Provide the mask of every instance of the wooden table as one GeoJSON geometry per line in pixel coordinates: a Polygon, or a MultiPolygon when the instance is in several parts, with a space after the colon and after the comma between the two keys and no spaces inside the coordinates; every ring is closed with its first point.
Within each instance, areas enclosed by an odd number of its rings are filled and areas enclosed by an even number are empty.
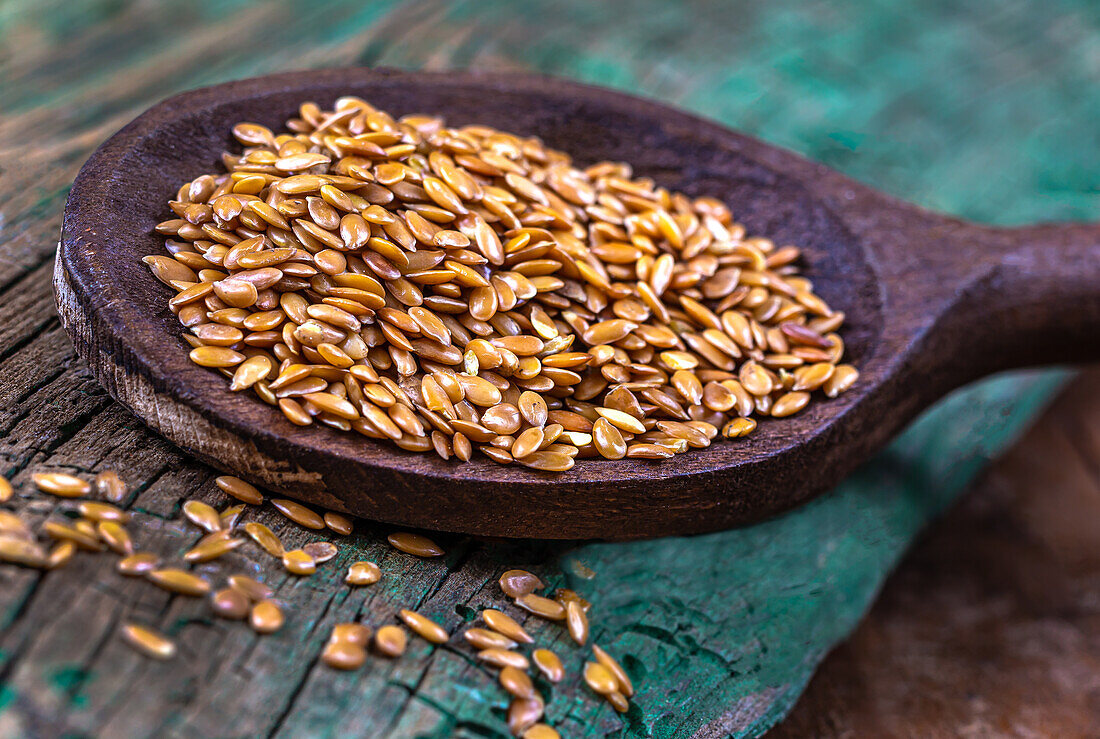
{"type": "MultiPolygon", "coordinates": [[[[209,470],[188,460],[111,400],[76,360],[53,310],[50,276],[63,199],[79,165],[96,145],[147,105],[183,88],[282,69],[344,64],[535,69],[658,96],[797,150],[899,195],[978,219],[1015,223],[1042,217],[1096,217],[1092,174],[1100,169],[1092,124],[1100,110],[1090,78],[1090,4],[1065,15],[1042,4],[999,14],[923,7],[895,10],[853,0],[836,7],[785,2],[672,4],[650,0],[603,6],[575,0],[552,3],[283,1],[254,4],[9,0],[0,11],[0,473],[24,485],[33,471],[119,469],[132,485],[139,545],[174,557],[197,536],[179,517],[180,503],[194,497],[224,505],[209,470]]],[[[822,654],[849,630],[908,540],[984,462],[986,432],[995,451],[1046,393],[1032,385],[1003,385],[973,401],[986,410],[969,431],[941,442],[930,424],[833,495],[796,514],[758,527],[700,539],[661,541],[632,546],[484,543],[445,536],[446,561],[424,563],[393,553],[383,542],[388,529],[362,524],[337,561],[309,581],[287,579],[253,548],[231,556],[232,566],[268,577],[293,616],[276,636],[256,639],[243,626],[213,619],[205,603],[176,597],[114,574],[110,557],[83,556],[54,574],[0,567],[0,735],[228,735],[502,736],[504,700],[492,677],[457,644],[435,650],[420,641],[398,662],[373,661],[364,672],[338,676],[316,662],[330,625],[355,618],[383,624],[398,607],[418,606],[456,632],[483,606],[501,603],[494,580],[506,566],[531,566],[555,583],[597,592],[595,638],[624,657],[643,694],[622,720],[575,679],[583,657],[553,625],[534,625],[538,639],[568,654],[572,678],[548,694],[553,722],[568,736],[719,736],[757,733],[783,716],[822,654]],[[147,662],[118,641],[118,624],[127,618],[153,623],[180,640],[181,659],[165,664],[147,662]],[[379,560],[388,578],[373,588],[353,592],[338,588],[341,566],[358,557],[379,560]],[[599,565],[592,582],[579,562],[599,565]]],[[[14,506],[36,522],[60,510],[55,501],[27,493],[14,506]]],[[[820,731],[820,708],[791,725],[820,731]]],[[[279,518],[267,508],[255,519],[277,526],[279,518]]],[[[290,527],[290,544],[315,537],[290,527]]],[[[938,422],[967,421],[957,407],[938,422]]]]}

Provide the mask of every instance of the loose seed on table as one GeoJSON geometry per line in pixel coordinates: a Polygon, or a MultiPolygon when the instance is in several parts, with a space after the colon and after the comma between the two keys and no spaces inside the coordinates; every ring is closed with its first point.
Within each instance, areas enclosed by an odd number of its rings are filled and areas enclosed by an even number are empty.
{"type": "Polygon", "coordinates": [[[312,558],[316,564],[321,564],[330,560],[337,556],[338,552],[337,547],[329,542],[312,542],[303,546],[302,550],[312,558]]]}
{"type": "Polygon", "coordinates": [[[272,556],[281,558],[285,551],[281,541],[266,525],[256,522],[247,522],[243,527],[246,534],[258,545],[266,552],[272,556]]]}
{"type": "Polygon", "coordinates": [[[10,481],[6,478],[0,476],[0,504],[8,501],[13,497],[14,491],[10,481]]]}
{"type": "Polygon", "coordinates": [[[122,626],[121,633],[126,642],[136,650],[149,657],[162,660],[168,660],[175,656],[177,649],[175,643],[160,633],[149,628],[131,623],[127,623],[122,626]]]}
{"type": "Polygon", "coordinates": [[[335,669],[344,670],[354,670],[362,667],[368,655],[362,646],[345,640],[329,640],[324,647],[321,657],[325,664],[335,669]]]}
{"type": "Polygon", "coordinates": [[[36,473],[32,478],[36,487],[43,492],[49,493],[59,497],[73,498],[82,497],[91,493],[92,489],[91,483],[74,476],[62,473],[36,473]]]}
{"type": "Polygon", "coordinates": [[[532,661],[540,672],[551,682],[558,682],[565,676],[564,667],[560,659],[555,653],[548,649],[541,648],[535,650],[532,654],[532,661]]]}
{"type": "Polygon", "coordinates": [[[463,637],[474,646],[481,650],[493,648],[502,649],[512,649],[518,645],[517,642],[499,633],[477,627],[468,628],[463,637]]]}
{"type": "Polygon", "coordinates": [[[314,574],[316,570],[316,562],[309,554],[299,548],[298,550],[287,551],[282,558],[283,564],[286,570],[292,574],[300,576],[308,576],[314,574]]]}
{"type": "Polygon", "coordinates": [[[222,556],[244,544],[244,539],[230,537],[228,531],[220,531],[207,536],[184,554],[183,559],[190,563],[199,563],[211,561],[222,556]]]}
{"type": "Polygon", "coordinates": [[[211,602],[211,607],[215,614],[222,618],[238,620],[243,619],[249,615],[251,603],[249,597],[239,590],[232,588],[225,588],[213,594],[211,602]]]}
{"type": "Polygon", "coordinates": [[[401,627],[393,625],[387,625],[379,628],[375,635],[374,642],[374,647],[377,652],[388,657],[398,657],[404,652],[407,644],[407,639],[406,632],[401,627]]]}
{"type": "Polygon", "coordinates": [[[514,600],[518,606],[529,612],[549,620],[559,621],[566,619],[566,611],[564,606],[558,602],[530,592],[514,600]]]}
{"type": "Polygon", "coordinates": [[[567,627],[570,635],[575,642],[579,645],[584,645],[588,636],[589,627],[587,617],[579,601],[571,600],[565,604],[567,627]]]}
{"type": "Polygon", "coordinates": [[[124,483],[116,472],[111,470],[106,470],[97,474],[94,483],[97,491],[107,501],[113,503],[119,503],[125,498],[126,492],[126,487],[124,483]]]}
{"type": "Polygon", "coordinates": [[[499,580],[500,587],[507,596],[513,599],[533,592],[544,587],[543,582],[536,576],[529,572],[517,569],[512,569],[502,574],[499,580]]]}
{"type": "Polygon", "coordinates": [[[541,697],[537,695],[533,698],[527,699],[515,698],[510,702],[507,717],[508,726],[513,735],[518,736],[535,724],[544,715],[545,705],[541,697]]]}
{"type": "Polygon", "coordinates": [[[534,697],[536,693],[532,682],[529,676],[520,669],[510,665],[503,667],[499,675],[499,680],[502,686],[507,692],[516,697],[524,699],[530,699],[534,697]]]}
{"type": "Polygon", "coordinates": [[[329,511],[324,514],[323,519],[326,526],[335,533],[345,536],[350,535],[353,530],[353,524],[351,519],[339,513],[329,511]]]}
{"type": "Polygon", "coordinates": [[[264,499],[262,494],[256,487],[245,481],[235,476],[220,476],[215,479],[215,483],[218,488],[235,498],[245,503],[252,505],[261,505],[264,499]]]}
{"type": "Polygon", "coordinates": [[[345,641],[363,647],[369,646],[371,635],[371,629],[363,624],[351,622],[353,623],[343,623],[335,625],[330,636],[330,641],[345,641]]]}
{"type": "Polygon", "coordinates": [[[132,540],[128,532],[119,522],[112,520],[98,521],[96,530],[100,539],[115,553],[125,556],[133,555],[134,549],[132,540]]]}
{"type": "Polygon", "coordinates": [[[115,521],[119,523],[128,523],[131,517],[130,514],[111,504],[94,501],[81,501],[77,506],[78,512],[85,518],[97,521],[115,521]]]}
{"type": "Polygon", "coordinates": [[[158,568],[160,564],[160,558],[154,554],[141,552],[143,553],[136,553],[119,560],[116,565],[117,572],[125,576],[142,576],[158,568]]]}
{"type": "Polygon", "coordinates": [[[272,589],[268,586],[248,576],[239,574],[229,575],[227,579],[230,588],[240,591],[242,593],[252,601],[257,602],[270,598],[273,593],[272,589]]]}
{"type": "Polygon", "coordinates": [[[482,619],[490,629],[517,642],[524,643],[533,643],[533,639],[516,621],[506,614],[494,609],[484,609],[481,614],[482,619]]]}
{"type": "Polygon", "coordinates": [[[521,739],[561,739],[559,732],[548,725],[544,723],[537,723],[532,725],[523,732],[521,739]]]}
{"type": "Polygon", "coordinates": [[[529,661],[523,654],[515,651],[497,648],[490,648],[481,650],[477,654],[477,658],[482,661],[497,667],[502,667],[511,666],[518,669],[525,670],[530,666],[529,661]]]}
{"type": "Polygon", "coordinates": [[[304,527],[309,529],[320,530],[325,527],[324,521],[321,515],[301,504],[287,499],[271,499],[272,505],[286,517],[304,527]]]}
{"type": "Polygon", "coordinates": [[[221,530],[221,523],[220,514],[211,506],[203,502],[195,500],[188,500],[183,505],[182,509],[185,517],[195,525],[209,532],[215,532],[221,530]]]}
{"type": "Polygon", "coordinates": [[[584,667],[583,676],[586,683],[592,690],[602,695],[607,695],[618,690],[618,684],[616,679],[613,674],[602,665],[596,662],[587,662],[584,667]]]}
{"type": "Polygon", "coordinates": [[[71,560],[75,553],[77,548],[75,544],[69,541],[61,541],[48,553],[44,567],[51,570],[61,568],[71,560]]]}
{"type": "Polygon", "coordinates": [[[203,596],[209,593],[211,589],[210,583],[198,576],[183,570],[168,568],[149,571],[146,576],[153,583],[165,590],[193,597],[203,596]]]}
{"type": "Polygon", "coordinates": [[[282,612],[276,604],[269,600],[261,600],[253,605],[249,615],[249,623],[253,630],[261,634],[271,634],[281,629],[285,622],[285,618],[282,612]]]}
{"type": "Polygon", "coordinates": [[[402,609],[399,613],[399,617],[417,634],[428,641],[437,644],[442,644],[448,641],[450,634],[440,625],[417,612],[406,609],[402,609]]]}
{"type": "Polygon", "coordinates": [[[381,577],[381,571],[375,563],[367,561],[360,561],[351,565],[345,578],[345,583],[354,586],[360,586],[373,584],[379,581],[381,577]]]}
{"type": "Polygon", "coordinates": [[[0,536],[0,561],[31,567],[40,568],[46,566],[47,554],[37,543],[19,538],[0,536]]]}
{"type": "Polygon", "coordinates": [[[391,545],[398,550],[414,556],[425,558],[441,556],[445,554],[444,550],[433,541],[421,535],[407,532],[399,532],[388,535],[388,540],[391,545]]]}
{"type": "Polygon", "coordinates": [[[598,646],[593,644],[592,649],[597,661],[615,677],[618,686],[618,690],[626,696],[631,698],[634,694],[634,688],[629,678],[619,662],[598,646]]]}
{"type": "Polygon", "coordinates": [[[618,713],[625,713],[629,708],[629,703],[627,698],[619,691],[613,691],[605,696],[607,700],[614,708],[618,713]]]}

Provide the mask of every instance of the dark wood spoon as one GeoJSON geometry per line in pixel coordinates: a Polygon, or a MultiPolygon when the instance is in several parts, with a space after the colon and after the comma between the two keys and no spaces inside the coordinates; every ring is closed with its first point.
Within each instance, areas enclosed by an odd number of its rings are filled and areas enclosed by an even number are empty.
{"type": "Polygon", "coordinates": [[[106,142],[82,168],[68,199],[55,277],[60,315],[78,351],[112,395],[165,437],[214,466],[302,500],[386,522],[490,536],[557,538],[626,538],[711,531],[773,515],[831,487],[889,439],[904,423],[948,390],[991,372],[1017,366],[1086,360],[1100,356],[1100,226],[1044,225],[1008,229],[982,226],[931,213],[869,189],[823,166],[659,103],[581,84],[525,74],[429,73],[350,69],[284,74],[216,86],[172,97],[149,110],[106,142]],[[540,137],[584,163],[607,159],[627,161],[662,185],[694,195],[710,194],[726,201],[751,232],[802,246],[818,293],[849,316],[843,336],[861,380],[839,399],[814,403],[799,416],[762,422],[754,435],[662,461],[581,461],[567,474],[545,474],[483,460],[457,464],[321,427],[298,428],[251,395],[230,393],[222,376],[190,364],[177,321],[166,308],[168,293],[139,260],[164,249],[152,226],[169,215],[165,202],[183,181],[217,168],[234,123],[249,119],[278,129],[305,99],[327,105],[346,94],[358,95],[393,113],[440,112],[453,124],[482,123],[540,137]]]}

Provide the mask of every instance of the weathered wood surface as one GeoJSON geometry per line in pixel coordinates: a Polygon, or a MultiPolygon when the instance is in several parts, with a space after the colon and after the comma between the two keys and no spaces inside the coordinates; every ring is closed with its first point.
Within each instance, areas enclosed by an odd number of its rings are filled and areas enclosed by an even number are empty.
{"type": "MultiPolygon", "coordinates": [[[[179,521],[178,504],[192,494],[213,501],[210,470],[189,462],[110,400],[76,361],[53,313],[49,281],[63,198],[79,165],[95,145],[156,99],[192,86],[281,69],[349,63],[538,69],[652,94],[805,153],[888,191],[967,216],[1008,223],[1097,214],[1091,175],[1100,168],[1092,123],[1100,106],[1089,80],[1095,9],[1087,3],[1072,11],[1037,3],[991,17],[983,10],[891,9],[852,2],[799,9],[796,3],[666,5],[652,0],[612,5],[488,2],[180,4],[12,0],[0,10],[0,470],[20,482],[39,469],[120,469],[134,486],[141,544],[174,553],[195,537],[179,521]]],[[[530,565],[560,584],[570,570],[564,545],[499,545],[449,539],[446,562],[418,563],[385,550],[373,528],[351,542],[342,559],[377,555],[390,577],[385,584],[354,593],[334,587],[339,561],[308,582],[275,581],[294,616],[279,636],[255,639],[240,625],[213,621],[205,607],[114,576],[109,557],[79,556],[68,569],[46,575],[0,567],[0,735],[244,735],[499,736],[503,695],[461,648],[429,649],[420,641],[400,663],[372,662],[362,674],[334,675],[315,662],[327,625],[358,614],[378,625],[397,608],[415,603],[453,629],[476,607],[498,600],[492,581],[506,565],[530,565]],[[182,657],[166,666],[144,661],[117,640],[117,623],[130,616],[159,626],[181,639],[182,657]]],[[[577,555],[597,571],[595,580],[570,579],[596,601],[596,640],[623,657],[640,686],[638,705],[621,720],[572,680],[554,690],[548,713],[566,735],[711,736],[758,734],[789,709],[822,654],[851,628],[906,543],[1034,410],[1051,385],[1008,380],[971,393],[926,421],[842,490],[789,517],[731,534],[621,546],[589,545],[577,555]]],[[[42,519],[53,507],[37,496],[14,504],[42,519]]],[[[243,569],[265,562],[250,548],[233,560],[243,569]]],[[[572,668],[582,657],[562,643],[572,668]]]]}
{"type": "Polygon", "coordinates": [[[892,577],[873,609],[851,638],[827,658],[788,718],[773,732],[776,739],[863,737],[948,737],[969,736],[1094,737],[1100,721],[1097,681],[1100,669],[1096,590],[1100,569],[1100,438],[1100,370],[1092,369],[1075,382],[1014,449],[992,467],[969,494],[922,538],[892,577]]]}

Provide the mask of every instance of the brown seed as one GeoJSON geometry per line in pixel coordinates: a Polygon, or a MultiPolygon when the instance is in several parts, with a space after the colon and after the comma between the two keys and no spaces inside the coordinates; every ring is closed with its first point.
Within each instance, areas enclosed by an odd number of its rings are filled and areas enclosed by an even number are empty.
{"type": "Polygon", "coordinates": [[[441,556],[445,554],[444,550],[431,540],[423,536],[407,532],[398,532],[388,535],[388,541],[393,547],[408,554],[425,558],[441,556]]]}
{"type": "Polygon", "coordinates": [[[529,660],[522,654],[515,651],[493,647],[481,650],[477,654],[478,659],[482,661],[497,667],[502,667],[511,666],[517,669],[526,670],[529,666],[529,660]]]}
{"type": "Polygon", "coordinates": [[[32,476],[33,482],[39,490],[61,497],[70,498],[82,497],[91,493],[92,487],[91,483],[74,476],[62,473],[37,473],[32,476]]]}
{"type": "Polygon", "coordinates": [[[449,634],[442,626],[422,615],[410,610],[404,609],[399,612],[399,617],[416,633],[423,638],[435,644],[442,644],[449,640],[449,634]]]}
{"type": "Polygon", "coordinates": [[[62,541],[55,546],[49,553],[44,564],[45,568],[51,570],[61,568],[70,561],[74,555],[77,549],[76,545],[70,541],[62,541]]]}
{"type": "Polygon", "coordinates": [[[560,739],[560,733],[545,723],[537,723],[532,725],[523,732],[522,739],[560,739]]]}
{"type": "Polygon", "coordinates": [[[250,599],[242,591],[232,588],[227,588],[218,591],[212,595],[211,605],[212,609],[217,616],[227,619],[240,620],[245,618],[249,614],[251,603],[250,599]]]}
{"type": "Polygon", "coordinates": [[[344,640],[330,640],[325,646],[322,652],[322,661],[331,668],[343,670],[354,670],[360,668],[365,663],[367,655],[363,646],[344,640]]]}
{"type": "Polygon", "coordinates": [[[619,691],[628,697],[634,696],[634,688],[629,678],[619,663],[605,651],[596,645],[592,645],[593,652],[599,664],[601,665],[613,675],[616,681],[619,691]]]}
{"type": "Polygon", "coordinates": [[[520,607],[529,612],[549,620],[564,620],[566,617],[566,611],[562,604],[558,602],[533,593],[529,593],[521,596],[515,600],[516,604],[520,607]]]}
{"type": "Polygon", "coordinates": [[[517,646],[517,642],[501,634],[489,630],[476,627],[473,627],[464,632],[464,638],[474,646],[481,650],[494,648],[499,649],[511,649],[517,646]]]}
{"type": "Polygon", "coordinates": [[[570,635],[577,644],[584,645],[587,639],[589,630],[588,620],[584,610],[580,602],[575,600],[571,600],[565,603],[567,629],[568,628],[570,635]]]}
{"type": "Polygon", "coordinates": [[[171,659],[177,652],[176,644],[160,633],[149,628],[131,623],[127,623],[122,626],[121,633],[125,641],[132,647],[146,656],[156,659],[163,660],[171,659]]]}
{"type": "Polygon", "coordinates": [[[510,694],[516,697],[524,699],[532,699],[536,694],[533,683],[528,675],[520,669],[510,665],[503,667],[499,675],[499,680],[503,688],[510,694]]]}
{"type": "Polygon", "coordinates": [[[256,543],[269,554],[272,556],[281,558],[285,551],[282,543],[278,537],[265,525],[257,522],[249,522],[244,525],[245,533],[256,543]]]}
{"type": "Polygon", "coordinates": [[[261,634],[271,634],[281,629],[285,622],[285,618],[282,612],[276,604],[269,600],[262,600],[253,605],[249,615],[249,622],[254,631],[261,634]]]}
{"type": "Polygon", "coordinates": [[[116,568],[119,573],[125,576],[142,576],[158,568],[161,560],[158,556],[150,553],[135,553],[118,561],[116,568]]]}
{"type": "Polygon", "coordinates": [[[103,503],[95,501],[81,501],[77,506],[78,512],[85,518],[96,521],[115,521],[121,523],[127,523],[131,519],[130,514],[115,506],[108,503],[103,503]]]}
{"type": "Polygon", "coordinates": [[[586,684],[594,691],[602,695],[607,695],[618,690],[618,684],[613,674],[602,665],[596,662],[587,662],[584,667],[583,676],[586,684]]]}
{"type": "Polygon", "coordinates": [[[330,511],[324,514],[323,519],[326,526],[334,532],[343,536],[351,535],[353,528],[353,523],[351,519],[341,514],[330,511]]]}
{"type": "Polygon", "coordinates": [[[8,501],[12,498],[14,493],[12,485],[6,478],[0,477],[0,504],[8,501]]]}
{"type": "Polygon", "coordinates": [[[118,521],[112,520],[98,521],[96,530],[100,539],[114,552],[127,557],[135,552],[132,540],[127,530],[118,521]]]}
{"type": "Polygon", "coordinates": [[[792,415],[802,409],[808,404],[810,397],[809,393],[805,392],[790,392],[779,397],[774,403],[771,410],[772,417],[783,417],[792,415]]]}
{"type": "Polygon", "coordinates": [[[288,551],[283,554],[282,560],[285,569],[292,574],[299,576],[308,576],[313,574],[316,570],[316,562],[310,555],[301,549],[288,551]]]}
{"type": "Polygon", "coordinates": [[[286,499],[271,499],[272,505],[286,517],[304,527],[315,530],[325,529],[324,519],[314,511],[294,501],[286,499]]]}
{"type": "Polygon", "coordinates": [[[220,514],[211,506],[198,500],[190,500],[185,502],[182,509],[185,517],[197,526],[209,532],[215,532],[221,530],[221,523],[220,514]]]}
{"type": "Polygon", "coordinates": [[[43,530],[50,538],[61,541],[71,541],[80,548],[87,551],[102,551],[104,547],[93,525],[87,521],[78,521],[72,528],[54,521],[47,521],[43,526],[43,530]]]}
{"type": "Polygon", "coordinates": [[[565,673],[563,664],[556,654],[548,649],[542,648],[534,651],[532,655],[532,660],[540,672],[551,682],[558,682],[563,678],[565,673]]]}
{"type": "Polygon", "coordinates": [[[533,643],[533,639],[516,621],[506,614],[494,609],[484,609],[481,614],[482,619],[490,629],[517,642],[524,643],[533,643]]]}
{"type": "Polygon", "coordinates": [[[237,538],[231,538],[228,531],[220,531],[207,536],[184,554],[183,559],[190,563],[200,563],[214,560],[241,546],[245,540],[237,538]]]}
{"type": "Polygon", "coordinates": [[[210,583],[198,576],[183,570],[169,568],[149,571],[146,576],[151,582],[165,590],[184,595],[195,597],[203,596],[209,593],[211,589],[210,583]]]}
{"type": "Polygon", "coordinates": [[[627,698],[619,691],[614,691],[604,696],[607,700],[615,709],[618,713],[624,713],[629,710],[629,703],[627,698]]]}
{"type": "Polygon", "coordinates": [[[377,652],[384,656],[395,658],[404,653],[407,643],[406,632],[401,627],[394,625],[386,625],[379,628],[375,635],[374,642],[374,647],[377,652]]]}
{"type": "Polygon", "coordinates": [[[229,587],[239,591],[252,601],[257,602],[270,598],[273,593],[272,589],[266,585],[254,579],[244,575],[237,574],[228,576],[228,581],[229,587]]]}
{"type": "Polygon", "coordinates": [[[738,418],[731,421],[724,426],[722,430],[722,435],[727,438],[737,438],[745,436],[751,433],[757,427],[757,422],[750,418],[738,418]]]}
{"type": "Polygon", "coordinates": [[[336,546],[328,542],[311,542],[302,548],[317,564],[321,564],[334,558],[338,554],[338,550],[336,546]]]}
{"type": "Polygon", "coordinates": [[[379,581],[381,577],[381,571],[375,563],[367,561],[360,561],[351,565],[345,578],[345,583],[354,586],[360,586],[373,584],[379,581]]]}
{"type": "Polygon", "coordinates": [[[233,476],[220,476],[214,480],[217,487],[231,496],[245,503],[252,505],[261,505],[264,499],[262,494],[256,487],[241,479],[233,476]]]}
{"type": "Polygon", "coordinates": [[[512,569],[502,574],[499,580],[500,587],[507,596],[514,599],[544,587],[543,582],[536,576],[529,572],[517,569],[512,569]]]}
{"type": "Polygon", "coordinates": [[[226,508],[219,513],[219,516],[223,531],[232,531],[237,525],[240,519],[245,514],[246,504],[238,504],[226,508]]]}
{"type": "Polygon", "coordinates": [[[545,706],[541,697],[537,696],[535,698],[529,699],[514,698],[509,705],[507,720],[509,728],[514,736],[518,736],[535,724],[544,714],[545,706]]]}
{"type": "Polygon", "coordinates": [[[342,623],[334,625],[329,641],[344,641],[364,648],[369,645],[372,633],[370,628],[360,623],[350,622],[352,623],[342,623]]]}
{"type": "Polygon", "coordinates": [[[0,536],[0,561],[37,568],[45,567],[47,560],[47,554],[38,544],[19,538],[0,536]]]}

